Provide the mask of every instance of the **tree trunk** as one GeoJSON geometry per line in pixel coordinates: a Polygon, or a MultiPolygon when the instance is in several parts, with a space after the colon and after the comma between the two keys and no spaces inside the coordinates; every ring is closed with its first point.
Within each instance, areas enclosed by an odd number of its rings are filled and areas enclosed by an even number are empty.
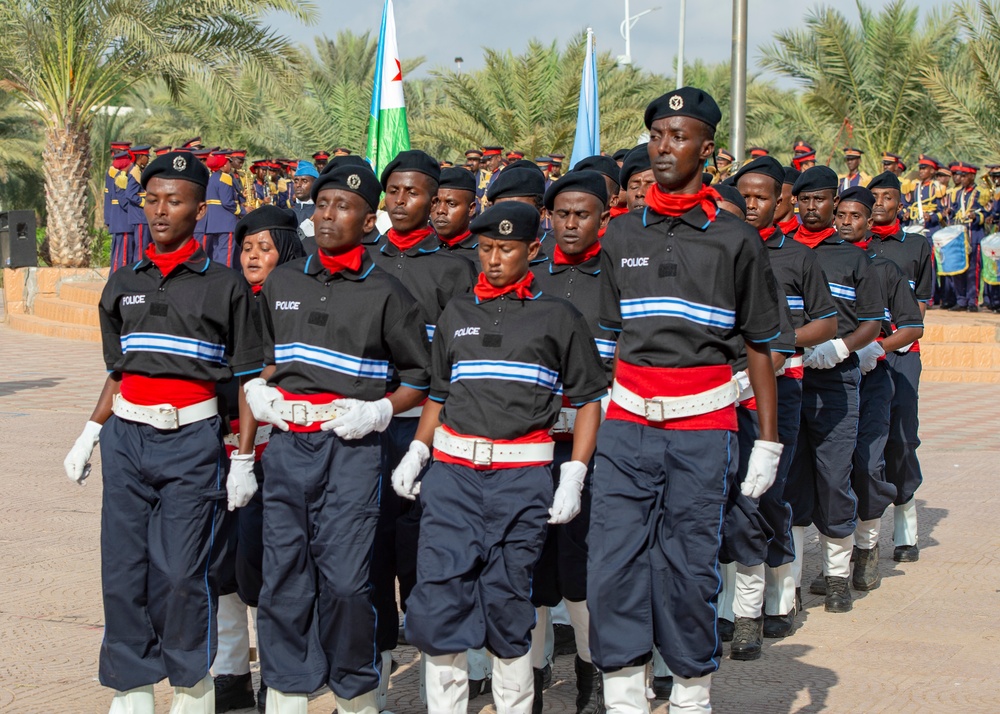
{"type": "Polygon", "coordinates": [[[47,235],[53,267],[87,267],[90,258],[87,210],[91,161],[88,131],[70,125],[47,128],[45,134],[45,146],[42,157],[47,209],[47,235]]]}

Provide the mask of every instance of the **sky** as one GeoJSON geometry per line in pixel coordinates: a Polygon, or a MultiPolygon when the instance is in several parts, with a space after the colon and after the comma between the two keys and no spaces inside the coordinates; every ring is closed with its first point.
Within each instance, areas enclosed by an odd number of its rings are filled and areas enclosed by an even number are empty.
{"type": "MultiPolygon", "coordinates": [[[[394,0],[398,44],[403,58],[425,55],[427,62],[417,71],[418,76],[433,67],[455,68],[454,57],[463,57],[463,71],[482,67],[482,46],[522,52],[530,38],[561,43],[590,26],[594,29],[599,51],[609,51],[616,56],[624,53],[624,42],[618,30],[625,16],[625,0],[394,0]]],[[[640,18],[631,31],[631,56],[635,65],[662,74],[672,74],[678,43],[678,23],[680,0],[629,0],[632,16],[654,7],[660,8],[640,18]]],[[[312,44],[312,38],[319,35],[334,37],[341,28],[359,32],[369,30],[377,37],[383,4],[382,0],[315,0],[320,9],[320,22],[309,28],[283,14],[269,17],[270,25],[297,42],[312,44]]],[[[748,0],[748,66],[754,70],[762,46],[769,44],[775,31],[803,25],[809,10],[824,5],[838,7],[850,18],[857,18],[854,0],[748,0]]],[[[712,63],[730,59],[731,50],[732,4],[721,0],[687,0],[685,58],[687,63],[699,59],[712,63]]],[[[946,3],[941,0],[909,0],[924,11],[946,3]]],[[[864,0],[868,6],[885,6],[890,0],[864,0]]]]}

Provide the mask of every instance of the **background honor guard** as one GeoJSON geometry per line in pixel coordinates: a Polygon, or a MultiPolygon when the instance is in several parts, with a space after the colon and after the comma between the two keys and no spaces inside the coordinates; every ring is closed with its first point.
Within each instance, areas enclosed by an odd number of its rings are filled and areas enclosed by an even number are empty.
{"type": "MultiPolygon", "coordinates": [[[[254,707],[255,700],[250,671],[248,605],[253,612],[254,624],[262,582],[263,562],[263,473],[261,458],[272,430],[269,424],[258,426],[253,441],[253,455],[236,456],[241,430],[238,408],[240,385],[236,379],[217,386],[221,412],[228,420],[223,426],[225,447],[229,458],[251,462],[258,487],[250,502],[230,516],[228,546],[224,565],[221,569],[218,612],[218,648],[213,666],[217,712],[254,707]]],[[[265,280],[274,268],[304,255],[294,215],[290,211],[273,207],[265,207],[243,217],[234,230],[243,275],[253,294],[257,310],[262,309],[261,292],[265,280]]],[[[262,680],[256,699],[257,710],[264,712],[266,700],[266,682],[262,680]]]]}
{"type": "Polygon", "coordinates": [[[472,223],[472,232],[478,235],[483,269],[473,295],[456,297],[441,315],[432,350],[431,400],[426,404],[414,442],[392,476],[395,490],[404,497],[420,496],[423,508],[418,559],[418,581],[408,601],[406,639],[426,654],[428,711],[465,712],[469,703],[465,651],[485,646],[493,655],[493,694],[499,712],[529,712],[534,691],[529,645],[535,614],[531,601],[533,568],[541,550],[547,523],[564,524],[579,514],[582,490],[600,418],[599,400],[607,393],[607,379],[585,319],[568,303],[535,290],[529,264],[537,250],[538,211],[521,202],[506,202],[491,207],[472,223]],[[558,418],[563,395],[578,408],[572,460],[562,465],[559,486],[553,499],[553,443],[549,432],[558,418]],[[416,479],[429,458],[433,440],[435,462],[420,483],[416,479]]]}
{"type": "Polygon", "coordinates": [[[109,221],[111,214],[111,202],[114,197],[114,182],[119,170],[114,167],[114,158],[117,153],[126,153],[131,142],[115,141],[110,143],[110,157],[112,160],[112,164],[109,168],[104,178],[104,197],[103,214],[105,226],[109,233],[114,234],[110,229],[109,221]]]}
{"type": "Polygon", "coordinates": [[[885,354],[909,346],[923,334],[922,311],[906,276],[897,264],[870,250],[870,243],[879,241],[868,237],[876,198],[868,188],[858,186],[843,193],[837,208],[836,223],[840,237],[866,251],[872,260],[872,268],[879,278],[885,309],[878,340],[858,353],[862,375],[860,390],[860,414],[857,443],[853,460],[852,483],[858,502],[858,524],[854,536],[852,586],[858,591],[871,591],[880,585],[878,540],[882,515],[895,498],[897,490],[894,484],[886,479],[884,452],[891,427],[891,405],[894,387],[885,354]]]}
{"type": "Polygon", "coordinates": [[[409,410],[421,401],[428,385],[426,338],[416,304],[398,281],[375,266],[359,241],[373,225],[382,187],[369,168],[343,165],[321,176],[313,186],[318,252],[273,271],[264,286],[264,373],[246,385],[247,399],[259,419],[275,425],[262,463],[268,476],[264,497],[264,581],[260,597],[259,628],[265,655],[261,671],[268,684],[268,712],[305,712],[309,695],[326,683],[334,692],[340,714],[379,712],[376,690],[389,675],[387,664],[375,655],[376,615],[371,596],[370,568],[378,514],[382,460],[379,432],[385,431],[394,412],[409,410]],[[390,364],[394,364],[402,384],[389,399],[384,397],[390,364]]]}
{"type": "Polygon", "coordinates": [[[483,149],[483,168],[477,184],[477,197],[480,212],[486,208],[486,192],[495,176],[499,173],[503,166],[503,156],[502,158],[503,147],[499,146],[485,146],[483,149]]]}
{"type": "Polygon", "coordinates": [[[149,163],[149,145],[132,146],[128,151],[132,165],[127,171],[127,183],[124,198],[127,209],[130,236],[128,253],[130,261],[134,259],[140,259],[145,253],[150,241],[147,234],[148,230],[147,218],[143,210],[145,195],[141,182],[142,172],[149,163]]]}
{"type": "MultiPolygon", "coordinates": [[[[258,373],[262,350],[253,322],[250,292],[241,276],[212,263],[191,236],[198,216],[203,213],[208,171],[188,154],[170,153],[153,161],[141,175],[152,241],[143,260],[110,276],[99,306],[108,376],[94,413],[63,463],[70,478],[81,483],[89,474],[89,458],[99,438],[102,446],[103,486],[101,542],[105,627],[100,659],[100,682],[116,691],[110,712],[152,713],[154,706],[153,684],[167,677],[175,689],[172,711],[185,714],[215,714],[214,684],[208,672],[216,652],[216,566],[226,544],[221,530],[226,509],[244,506],[257,489],[251,463],[236,461],[224,481],[224,454],[215,383],[258,373]]],[[[253,429],[248,429],[238,448],[240,455],[253,453],[253,429]]],[[[239,409],[247,424],[256,424],[244,402],[239,409]]]]}
{"type": "MultiPolygon", "coordinates": [[[[614,334],[599,328],[600,235],[609,218],[606,177],[599,172],[576,168],[549,188],[545,196],[545,206],[552,216],[554,248],[551,260],[532,268],[538,288],[543,293],[570,301],[584,317],[605,367],[606,383],[610,386],[615,346],[614,334]]],[[[565,602],[575,638],[577,656],[574,665],[577,689],[576,714],[598,714],[604,711],[601,673],[593,666],[589,646],[590,620],[586,602],[587,534],[589,528],[592,463],[590,461],[581,498],[581,513],[568,524],[551,527],[532,578],[532,600],[538,611],[537,625],[532,632],[531,648],[535,695],[533,712],[542,712],[543,669],[545,664],[545,642],[549,621],[549,609],[565,602]]],[[[555,447],[553,471],[571,460],[576,409],[564,400],[560,417],[552,431],[555,447]]],[[[611,157],[592,157],[606,159],[617,169],[611,157]]]]}
{"type": "Polygon", "coordinates": [[[795,240],[813,249],[825,274],[837,309],[837,336],[806,351],[804,365],[802,423],[785,493],[793,509],[796,549],[804,539],[804,527],[814,523],[819,531],[826,591],[825,608],[828,612],[848,612],[853,607],[848,579],[858,503],[851,487],[852,456],[856,443],[859,414],[858,389],[861,377],[858,352],[875,340],[884,311],[878,280],[865,254],[839,237],[833,223],[838,183],[837,175],[826,166],[817,166],[802,173],[793,188],[803,225],[796,231],[795,240]]]}
{"type": "Polygon", "coordinates": [[[228,267],[238,267],[238,247],[234,238],[235,227],[242,214],[237,192],[233,180],[231,164],[226,154],[222,152],[212,152],[208,158],[207,165],[212,173],[208,183],[206,198],[207,209],[205,221],[205,232],[203,243],[206,252],[211,259],[228,267]]]}
{"type": "Polygon", "coordinates": [[[731,152],[725,149],[719,149],[716,154],[715,161],[716,172],[714,177],[712,183],[719,183],[730,177],[733,173],[735,158],[731,152]]]}
{"type": "Polygon", "coordinates": [[[562,168],[566,155],[555,153],[549,155],[551,167],[547,175],[547,177],[553,181],[559,180],[562,176],[562,168]]]}
{"type": "Polygon", "coordinates": [[[906,170],[906,165],[900,156],[896,154],[888,152],[883,152],[882,157],[882,163],[883,171],[887,171],[893,173],[899,179],[906,170]]]}
{"type": "MultiPolygon", "coordinates": [[[[796,170],[780,166],[772,157],[762,157],[743,167],[735,179],[747,205],[747,222],[756,229],[764,242],[778,287],[787,304],[795,339],[794,353],[786,360],[777,379],[778,419],[777,425],[779,441],[784,445],[774,485],[761,496],[759,508],[775,533],[768,547],[763,573],[754,573],[753,588],[743,588],[745,596],[752,594],[755,600],[763,605],[763,623],[758,632],[768,638],[784,637],[792,633],[796,611],[802,605],[797,597],[795,570],[801,568],[801,559],[794,558],[803,548],[794,542],[791,511],[786,492],[787,478],[795,452],[800,427],[804,349],[832,339],[836,334],[836,309],[825,277],[813,252],[784,233],[774,224],[776,211],[786,209],[790,200],[790,177],[800,175],[796,170]]],[[[798,220],[792,215],[795,231],[798,227],[798,220]]]]}
{"type": "Polygon", "coordinates": [[[782,446],[777,443],[775,381],[768,342],[779,334],[779,320],[774,281],[759,237],[749,226],[717,208],[714,188],[701,186],[701,168],[714,152],[714,133],[722,114],[713,98],[699,89],[686,87],[658,98],[646,108],[645,123],[650,132],[648,151],[656,182],[645,195],[646,208],[612,222],[602,243],[601,327],[618,332],[618,358],[610,405],[598,438],[589,540],[588,603],[592,617],[591,649],[594,662],[604,673],[605,704],[610,712],[647,712],[644,666],[656,646],[674,676],[670,705],[681,711],[710,711],[710,675],[718,668],[721,649],[716,630],[716,598],[721,585],[718,568],[722,512],[737,463],[735,400],[739,392],[731,368],[746,343],[749,376],[758,400],[761,436],[752,453],[743,492],[756,499],[773,483],[782,446]]]}
{"type": "Polygon", "coordinates": [[[793,145],[793,157],[790,165],[795,169],[800,172],[804,171],[816,165],[816,151],[811,145],[804,141],[800,140],[793,145]]]}
{"type": "Polygon", "coordinates": [[[797,212],[796,198],[792,193],[792,189],[796,181],[801,174],[798,170],[790,167],[784,167],[784,177],[781,194],[781,199],[775,212],[774,224],[783,235],[793,238],[795,233],[801,224],[797,212]]]}
{"type": "Polygon", "coordinates": [[[750,160],[764,156],[769,156],[769,150],[763,147],[758,146],[749,147],[750,160]]]}
{"type": "Polygon", "coordinates": [[[841,174],[838,178],[838,193],[842,193],[849,188],[857,186],[865,186],[870,182],[871,177],[860,170],[860,162],[864,152],[859,149],[852,147],[844,147],[843,154],[847,169],[846,174],[841,174]]]}
{"type": "MultiPolygon", "coordinates": [[[[604,179],[608,197],[609,220],[627,212],[627,206],[620,202],[620,187],[621,169],[611,156],[598,155],[585,158],[581,160],[573,167],[573,171],[586,170],[592,170],[602,175],[604,179]]],[[[606,230],[606,225],[599,230],[599,237],[603,237],[606,230]]]]}
{"type": "Polygon", "coordinates": [[[648,151],[648,144],[642,143],[633,148],[624,158],[620,175],[620,184],[626,194],[626,204],[629,212],[642,212],[646,206],[645,197],[648,190],[655,182],[648,151]]]}
{"type": "Polygon", "coordinates": [[[313,164],[318,172],[322,172],[329,162],[330,156],[329,152],[320,150],[312,155],[313,160],[313,164]]]}
{"type": "MultiPolygon", "coordinates": [[[[491,205],[508,201],[522,202],[534,207],[544,219],[545,213],[543,200],[545,191],[545,176],[532,162],[520,162],[516,165],[512,164],[507,166],[497,179],[493,181],[487,192],[487,199],[491,205]]],[[[543,243],[543,250],[532,261],[540,262],[546,259],[543,243]]],[[[545,234],[542,230],[540,222],[538,238],[543,242],[545,234]]]]}
{"type": "MultiPolygon", "coordinates": [[[[946,220],[946,189],[935,179],[935,174],[941,166],[940,162],[924,153],[918,157],[918,176],[909,193],[904,194],[904,206],[908,225],[922,228],[925,239],[931,247],[934,233],[943,226],[946,220]]],[[[947,284],[943,277],[935,275],[935,279],[932,302],[928,307],[949,307],[955,304],[953,296],[950,304],[945,300],[947,284]]]]}
{"type": "MultiPolygon", "coordinates": [[[[895,486],[894,512],[894,560],[901,562],[915,561],[920,557],[917,542],[917,514],[914,493],[923,480],[916,450],[919,446],[918,396],[920,375],[922,370],[919,341],[887,351],[886,362],[894,387],[890,411],[890,427],[884,454],[886,480],[895,486]]],[[[869,246],[875,254],[891,260],[901,268],[909,281],[923,313],[931,297],[934,283],[934,274],[930,248],[921,237],[903,233],[898,220],[893,220],[900,201],[900,185],[891,174],[881,174],[869,186],[875,198],[873,238],[869,246]]]]}
{"type": "Polygon", "coordinates": [[[299,161],[293,179],[294,200],[290,207],[297,217],[300,229],[306,236],[314,236],[314,226],[311,219],[315,209],[315,205],[311,196],[312,187],[319,174],[316,168],[311,163],[304,161],[299,161]]]}
{"type": "Polygon", "coordinates": [[[950,310],[975,312],[979,311],[980,244],[982,240],[991,199],[989,191],[977,185],[976,181],[979,168],[966,162],[956,162],[953,174],[957,185],[950,194],[950,214],[953,225],[961,225],[966,229],[968,264],[967,270],[949,277],[954,289],[956,304],[950,310]]]}
{"type": "Polygon", "coordinates": [[[338,147],[334,149],[334,157],[338,157],[351,156],[352,154],[348,148],[344,147],[338,147]]]}
{"type": "Polygon", "coordinates": [[[231,167],[231,173],[235,190],[240,207],[240,215],[245,216],[249,209],[247,205],[247,191],[248,187],[245,180],[249,181],[249,174],[243,170],[246,158],[246,150],[229,150],[228,155],[231,167]]]}
{"type": "Polygon", "coordinates": [[[127,150],[114,153],[106,180],[108,196],[105,218],[112,237],[110,271],[112,272],[140,258],[132,246],[132,237],[129,221],[127,192],[129,181],[128,169],[132,160],[127,150]]]}
{"type": "Polygon", "coordinates": [[[463,169],[452,168],[441,170],[437,195],[431,210],[431,223],[446,251],[465,258],[473,263],[476,274],[481,271],[478,250],[478,241],[469,229],[470,222],[476,216],[476,185],[474,175],[463,169]]]}

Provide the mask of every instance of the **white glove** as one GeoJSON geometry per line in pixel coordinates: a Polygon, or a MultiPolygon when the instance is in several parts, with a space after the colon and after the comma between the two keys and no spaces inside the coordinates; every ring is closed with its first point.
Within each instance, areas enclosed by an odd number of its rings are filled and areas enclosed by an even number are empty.
{"type": "Polygon", "coordinates": [[[566,524],[581,512],[581,496],[587,471],[587,465],[579,461],[569,461],[561,465],[559,485],[554,495],[553,504],[549,511],[550,517],[548,524],[566,524]]]}
{"type": "Polygon", "coordinates": [[[741,370],[735,373],[734,376],[739,390],[738,401],[742,402],[752,396],[752,386],[748,375],[746,371],[741,370]]]}
{"type": "Polygon", "coordinates": [[[413,501],[420,492],[420,483],[417,478],[430,459],[430,449],[421,441],[413,440],[392,475],[392,486],[397,495],[413,501]]]}
{"type": "Polygon", "coordinates": [[[244,384],[244,390],[247,402],[254,416],[257,421],[269,423],[284,431],[288,431],[288,424],[280,417],[275,406],[275,402],[283,401],[283,395],[275,388],[269,387],[263,378],[256,378],[244,384]]]}
{"type": "Polygon", "coordinates": [[[866,374],[873,370],[876,366],[879,358],[885,354],[880,342],[874,341],[856,352],[859,359],[859,364],[862,374],[866,374]]]}
{"type": "Polygon", "coordinates": [[[912,347],[914,343],[911,342],[895,350],[896,354],[905,354],[909,352],[912,347]]]}
{"type": "Polygon", "coordinates": [[[760,440],[755,440],[749,459],[747,475],[741,485],[741,493],[750,498],[757,499],[771,487],[775,481],[779,462],[783,449],[783,444],[760,440]]]}
{"type": "Polygon", "coordinates": [[[332,402],[335,407],[346,410],[340,417],[323,423],[321,427],[323,431],[333,431],[338,436],[346,440],[361,439],[374,431],[381,432],[387,428],[393,415],[393,406],[387,397],[371,402],[353,399],[339,399],[332,402]]]}
{"type": "Polygon", "coordinates": [[[258,489],[256,477],[254,473],[254,454],[234,454],[230,458],[230,467],[227,479],[228,507],[229,511],[246,506],[250,501],[258,489]]]}
{"type": "Polygon", "coordinates": [[[837,365],[849,356],[850,352],[842,339],[836,338],[813,347],[811,352],[807,352],[804,361],[804,366],[817,369],[829,369],[837,365]]]}
{"type": "Polygon", "coordinates": [[[94,447],[98,442],[102,425],[88,420],[81,434],[77,439],[64,460],[64,467],[67,477],[78,484],[83,485],[91,470],[90,461],[94,447]]]}
{"type": "Polygon", "coordinates": [[[300,223],[299,228],[305,236],[310,237],[314,237],[315,231],[314,223],[311,218],[307,218],[300,223]]]}

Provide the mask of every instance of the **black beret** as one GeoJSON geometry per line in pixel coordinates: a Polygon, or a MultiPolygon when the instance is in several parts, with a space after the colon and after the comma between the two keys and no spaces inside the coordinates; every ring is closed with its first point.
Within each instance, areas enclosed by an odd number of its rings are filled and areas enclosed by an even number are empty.
{"type": "Polygon", "coordinates": [[[440,162],[422,150],[410,150],[401,152],[386,166],[381,175],[381,184],[384,190],[392,173],[397,172],[416,172],[424,174],[430,177],[437,183],[440,179],[440,162]]]}
{"type": "Polygon", "coordinates": [[[785,171],[779,162],[771,156],[763,156],[754,159],[745,165],[735,174],[736,183],[744,176],[751,173],[758,173],[766,175],[774,179],[780,186],[784,181],[785,175],[785,171]]]}
{"type": "Polygon", "coordinates": [[[472,174],[467,169],[454,167],[442,169],[439,181],[439,189],[448,189],[469,191],[475,193],[477,188],[475,180],[472,174]]]}
{"type": "Polygon", "coordinates": [[[886,188],[901,191],[901,184],[897,176],[889,170],[878,175],[871,180],[867,187],[870,190],[877,188],[886,188]]]}
{"type": "Polygon", "coordinates": [[[336,156],[329,159],[326,165],[321,172],[321,175],[329,172],[341,166],[361,166],[370,168],[370,164],[363,158],[357,155],[344,155],[342,156],[336,156]]]}
{"type": "Polygon", "coordinates": [[[545,192],[545,178],[541,171],[534,167],[508,167],[502,170],[497,178],[487,190],[487,198],[492,204],[502,198],[543,196],[545,192]]]}
{"type": "Polygon", "coordinates": [[[784,173],[783,184],[794,185],[801,174],[801,172],[795,168],[785,166],[787,167],[783,167],[784,173]]]}
{"type": "Polygon", "coordinates": [[[238,222],[234,230],[234,236],[239,246],[246,236],[255,234],[265,230],[271,231],[271,238],[278,252],[278,265],[305,255],[305,251],[297,233],[298,219],[294,211],[271,205],[264,205],[247,214],[238,222]]]}
{"type": "Polygon", "coordinates": [[[624,160],[620,173],[619,185],[622,187],[627,187],[628,181],[634,174],[643,172],[651,169],[651,162],[648,153],[648,143],[644,143],[638,145],[628,152],[624,160]]]}
{"type": "Polygon", "coordinates": [[[645,111],[645,124],[648,130],[654,121],[663,118],[674,116],[682,116],[695,118],[715,129],[722,117],[718,104],[707,92],[693,87],[683,87],[663,95],[649,104],[645,111]]]}
{"type": "Polygon", "coordinates": [[[145,189],[150,179],[157,176],[163,179],[175,179],[187,181],[206,187],[210,176],[209,170],[199,160],[192,160],[191,154],[184,152],[171,152],[158,157],[149,163],[142,173],[140,182],[141,186],[145,189]]]}
{"type": "Polygon", "coordinates": [[[536,162],[525,159],[519,159],[508,164],[503,170],[506,171],[516,168],[530,168],[544,175],[542,169],[538,166],[536,162]]]}
{"type": "Polygon", "coordinates": [[[377,210],[382,191],[382,187],[369,165],[365,164],[363,166],[349,165],[341,165],[323,173],[313,184],[311,194],[312,201],[316,201],[320,191],[328,189],[338,189],[356,193],[366,200],[373,211],[377,210]]]}
{"type": "Polygon", "coordinates": [[[630,149],[626,148],[622,148],[614,152],[612,157],[616,162],[624,160],[625,156],[629,153],[630,149]]]}
{"type": "Polygon", "coordinates": [[[794,184],[792,191],[793,195],[797,196],[804,191],[835,190],[838,188],[839,180],[836,173],[828,167],[823,165],[818,165],[808,169],[800,175],[794,184]]]}
{"type": "Polygon", "coordinates": [[[742,195],[736,187],[730,184],[722,183],[715,186],[716,191],[718,192],[722,199],[736,205],[742,212],[746,216],[746,202],[742,195]]]}
{"type": "Polygon", "coordinates": [[[590,170],[595,171],[607,177],[617,184],[620,178],[620,170],[615,159],[608,156],[597,155],[588,157],[582,159],[573,167],[573,171],[590,170]]]}
{"type": "Polygon", "coordinates": [[[508,201],[491,206],[479,216],[472,221],[469,228],[471,233],[501,240],[511,240],[532,241],[536,240],[540,221],[540,213],[532,206],[522,202],[508,201]]]}
{"type": "Polygon", "coordinates": [[[603,174],[592,170],[581,170],[575,169],[558,180],[552,183],[545,193],[544,200],[545,207],[552,211],[554,205],[555,197],[560,193],[566,191],[585,193],[593,195],[601,201],[602,207],[607,205],[608,198],[607,187],[603,174]]]}
{"type": "Polygon", "coordinates": [[[875,199],[873,194],[868,188],[861,186],[856,186],[846,189],[840,196],[840,204],[847,202],[857,202],[865,205],[870,213],[874,207],[875,199]]]}

